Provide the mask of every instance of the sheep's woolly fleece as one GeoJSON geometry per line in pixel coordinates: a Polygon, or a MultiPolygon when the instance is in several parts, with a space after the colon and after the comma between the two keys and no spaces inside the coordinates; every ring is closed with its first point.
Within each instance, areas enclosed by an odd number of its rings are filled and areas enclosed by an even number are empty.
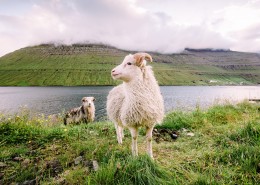
{"type": "Polygon", "coordinates": [[[143,76],[141,77],[126,83],[124,82],[120,85],[116,87],[111,90],[108,96],[107,107],[108,116],[110,120],[117,123],[122,126],[127,127],[135,127],[144,126],[149,128],[153,127],[157,123],[161,123],[163,119],[164,115],[164,110],[163,99],[157,82],[154,76],[151,66],[143,66],[142,69],[143,76]]]}

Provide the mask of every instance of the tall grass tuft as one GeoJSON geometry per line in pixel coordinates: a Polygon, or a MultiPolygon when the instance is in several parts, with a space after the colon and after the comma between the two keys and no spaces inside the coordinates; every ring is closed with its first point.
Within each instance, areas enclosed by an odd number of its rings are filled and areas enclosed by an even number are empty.
{"type": "Polygon", "coordinates": [[[12,122],[14,123],[8,122],[3,122],[5,123],[1,123],[0,130],[0,138],[3,138],[5,143],[8,144],[17,144],[22,143],[33,142],[39,145],[41,145],[45,143],[53,141],[55,139],[62,139],[65,137],[63,132],[61,128],[56,128],[54,127],[50,129],[43,129],[38,126],[34,125],[28,125],[21,122],[12,122]]]}
{"type": "Polygon", "coordinates": [[[94,183],[99,184],[111,184],[134,185],[145,185],[170,184],[170,177],[169,173],[153,161],[146,155],[136,157],[128,157],[124,160],[118,160],[113,157],[109,161],[108,165],[103,165],[101,169],[93,176],[94,183]]]}
{"type": "Polygon", "coordinates": [[[228,104],[223,106],[219,105],[213,107],[208,110],[207,115],[207,119],[211,121],[213,125],[217,125],[228,124],[228,123],[236,121],[237,117],[237,114],[239,114],[239,112],[236,107],[233,106],[228,104]]]}
{"type": "Polygon", "coordinates": [[[230,139],[233,141],[235,141],[242,144],[245,144],[253,146],[256,145],[260,145],[260,124],[255,121],[249,123],[244,127],[238,130],[237,132],[230,135],[230,139]]]}
{"type": "Polygon", "coordinates": [[[155,126],[158,128],[164,128],[178,130],[182,128],[190,128],[192,123],[192,120],[190,116],[187,116],[187,113],[180,112],[176,111],[178,112],[173,112],[168,114],[165,118],[163,124],[161,125],[155,126]]]}

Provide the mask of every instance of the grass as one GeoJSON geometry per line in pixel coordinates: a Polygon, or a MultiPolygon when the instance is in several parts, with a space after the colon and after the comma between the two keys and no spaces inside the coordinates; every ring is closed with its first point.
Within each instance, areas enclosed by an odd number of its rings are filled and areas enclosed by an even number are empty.
{"type": "Polygon", "coordinates": [[[236,105],[217,105],[203,111],[198,107],[192,112],[172,112],[167,114],[163,123],[157,129],[165,128],[176,131],[180,137],[173,141],[167,141],[153,142],[153,148],[155,160],[153,161],[145,154],[144,131],[140,131],[138,140],[139,156],[135,158],[131,157],[130,145],[131,141],[129,132],[126,131],[123,146],[117,144],[114,126],[110,121],[97,122],[87,125],[83,124],[72,126],[65,126],[60,122],[54,123],[43,117],[34,117],[21,113],[12,116],[0,115],[0,184],[22,183],[29,182],[43,184],[167,184],[260,184],[260,104],[250,104],[245,101],[236,105]],[[93,161],[97,162],[99,166],[98,171],[93,168],[93,161]],[[190,132],[194,133],[193,137],[186,134],[190,132]]]}
{"type": "MultiPolygon", "coordinates": [[[[117,82],[111,79],[110,72],[114,67],[121,63],[124,57],[128,54],[133,52],[120,50],[115,48],[99,45],[86,45],[68,46],[40,45],[41,46],[27,47],[8,54],[0,58],[0,86],[70,86],[93,85],[115,85],[117,82]]],[[[241,85],[255,85],[260,83],[260,67],[257,65],[259,60],[257,54],[252,54],[233,52],[213,52],[205,53],[175,54],[172,55],[152,53],[155,62],[151,64],[154,68],[155,75],[160,85],[241,85]],[[210,83],[211,79],[215,83],[210,83]]]]}

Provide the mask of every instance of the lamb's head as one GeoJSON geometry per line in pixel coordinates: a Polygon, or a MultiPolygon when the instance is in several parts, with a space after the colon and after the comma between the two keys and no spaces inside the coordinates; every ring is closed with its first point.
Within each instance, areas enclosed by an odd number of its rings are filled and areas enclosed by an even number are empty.
{"type": "Polygon", "coordinates": [[[82,99],[82,103],[83,107],[94,107],[94,103],[95,99],[94,97],[83,97],[82,99]]]}
{"type": "Polygon", "coordinates": [[[133,55],[131,54],[130,54],[126,56],[121,64],[114,68],[111,72],[112,78],[115,79],[124,80],[122,81],[128,82],[136,78],[142,77],[144,69],[146,65],[147,60],[148,61],[152,62],[152,58],[149,54],[145,53],[137,53],[133,55]]]}

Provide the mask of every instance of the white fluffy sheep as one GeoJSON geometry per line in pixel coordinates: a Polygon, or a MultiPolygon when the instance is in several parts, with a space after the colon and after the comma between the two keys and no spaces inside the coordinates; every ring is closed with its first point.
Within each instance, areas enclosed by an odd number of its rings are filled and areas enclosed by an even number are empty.
{"type": "Polygon", "coordinates": [[[113,79],[118,79],[123,81],[123,83],[113,88],[109,93],[107,100],[107,113],[110,120],[114,122],[116,130],[118,143],[122,145],[123,131],[124,126],[129,129],[132,137],[132,154],[137,157],[138,154],[137,144],[138,128],[142,126],[146,128],[147,154],[153,158],[152,149],[152,132],[154,127],[156,123],[160,123],[163,119],[164,115],[164,109],[163,98],[161,94],[160,89],[152,71],[152,67],[146,65],[146,61],[152,62],[152,58],[149,54],[145,53],[137,53],[133,55],[131,53],[125,57],[122,63],[113,69],[111,73],[113,79]]]}
{"type": "Polygon", "coordinates": [[[95,99],[94,97],[83,97],[82,100],[82,104],[80,107],[74,108],[69,111],[65,114],[64,121],[64,123],[65,125],[69,123],[77,123],[84,122],[86,123],[93,122],[95,118],[95,107],[94,103],[95,99]]]}

